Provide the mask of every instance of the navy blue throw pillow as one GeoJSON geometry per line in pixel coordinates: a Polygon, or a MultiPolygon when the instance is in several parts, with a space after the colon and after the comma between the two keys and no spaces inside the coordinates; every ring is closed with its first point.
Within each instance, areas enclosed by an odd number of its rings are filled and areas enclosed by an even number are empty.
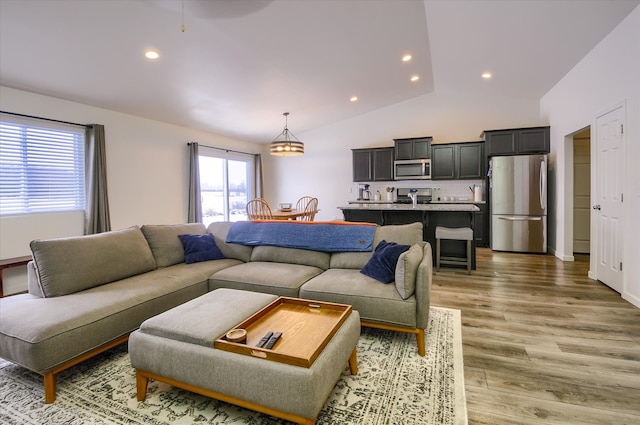
{"type": "Polygon", "coordinates": [[[226,258],[217,246],[212,234],[209,233],[202,235],[183,234],[178,236],[184,248],[185,262],[188,264],[209,260],[222,259],[226,258]]]}
{"type": "Polygon", "coordinates": [[[396,265],[399,257],[403,252],[407,251],[410,247],[409,245],[403,245],[392,242],[387,242],[383,239],[376,247],[372,256],[365,266],[362,268],[360,272],[365,275],[384,283],[394,282],[396,265]]]}

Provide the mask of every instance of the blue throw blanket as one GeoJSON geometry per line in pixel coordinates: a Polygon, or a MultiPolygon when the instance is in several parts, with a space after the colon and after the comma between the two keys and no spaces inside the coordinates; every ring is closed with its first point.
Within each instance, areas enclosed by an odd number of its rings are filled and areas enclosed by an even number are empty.
{"type": "Polygon", "coordinates": [[[365,223],[327,222],[266,221],[243,221],[233,223],[228,232],[226,242],[253,246],[264,245],[313,250],[328,252],[372,251],[373,239],[376,229],[376,225],[365,223]]]}

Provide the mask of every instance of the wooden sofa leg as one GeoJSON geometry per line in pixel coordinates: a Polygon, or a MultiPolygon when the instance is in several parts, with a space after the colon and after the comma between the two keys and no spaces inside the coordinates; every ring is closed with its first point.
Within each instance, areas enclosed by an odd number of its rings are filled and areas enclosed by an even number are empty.
{"type": "Polygon", "coordinates": [[[56,398],[56,376],[54,372],[49,372],[44,375],[45,404],[50,404],[54,402],[56,398]]]}
{"type": "Polygon", "coordinates": [[[426,355],[425,340],[425,330],[423,329],[418,329],[418,331],[416,334],[416,338],[418,350],[418,354],[423,357],[426,355]]]}

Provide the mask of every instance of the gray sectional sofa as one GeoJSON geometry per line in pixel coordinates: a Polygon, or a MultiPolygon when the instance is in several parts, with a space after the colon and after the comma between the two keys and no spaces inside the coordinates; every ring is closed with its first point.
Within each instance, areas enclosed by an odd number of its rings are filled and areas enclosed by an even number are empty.
{"type": "Polygon", "coordinates": [[[126,341],[129,334],[149,318],[217,288],[229,288],[340,303],[351,304],[359,312],[362,325],[407,332],[416,334],[419,354],[424,355],[425,330],[428,324],[432,267],[431,246],[422,241],[422,223],[378,227],[375,232],[373,247],[383,240],[412,245],[414,269],[410,271],[408,251],[406,257],[407,270],[396,270],[397,283],[384,284],[362,274],[360,270],[372,256],[372,252],[349,252],[331,253],[273,246],[248,246],[225,242],[231,222],[212,223],[207,229],[202,224],[148,225],[94,235],[48,240],[37,240],[30,243],[34,259],[28,266],[28,293],[0,299],[0,357],[44,375],[45,403],[55,401],[56,374],[88,358],[126,341]],[[179,235],[212,233],[217,246],[226,258],[187,264],[179,235]]]}

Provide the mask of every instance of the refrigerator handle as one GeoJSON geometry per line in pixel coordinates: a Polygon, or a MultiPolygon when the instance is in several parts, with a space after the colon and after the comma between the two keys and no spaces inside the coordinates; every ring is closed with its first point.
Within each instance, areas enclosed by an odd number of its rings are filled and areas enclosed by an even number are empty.
{"type": "Polygon", "coordinates": [[[537,216],[499,216],[498,218],[499,220],[516,221],[541,221],[543,217],[537,216]]]}
{"type": "Polygon", "coordinates": [[[539,194],[540,205],[543,210],[546,210],[546,162],[541,160],[540,171],[539,194]]]}

